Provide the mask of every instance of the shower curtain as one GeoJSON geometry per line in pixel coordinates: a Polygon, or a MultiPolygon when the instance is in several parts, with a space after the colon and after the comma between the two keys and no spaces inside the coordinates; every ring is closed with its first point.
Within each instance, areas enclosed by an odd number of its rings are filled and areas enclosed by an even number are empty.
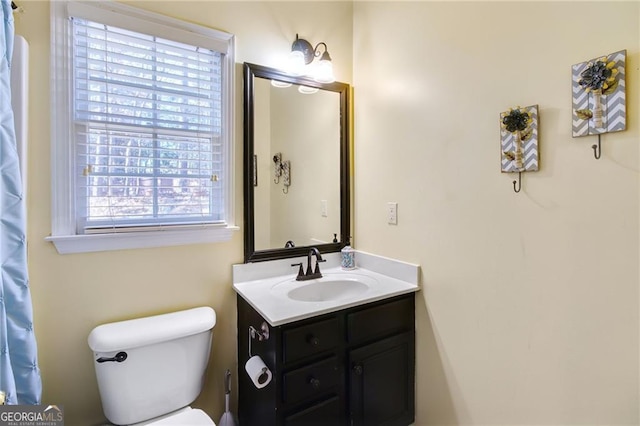
{"type": "Polygon", "coordinates": [[[11,0],[0,0],[2,19],[0,23],[0,213],[0,390],[6,394],[6,404],[40,404],[42,386],[37,359],[37,349],[32,320],[32,308],[27,269],[25,199],[24,201],[16,144],[14,120],[11,102],[10,71],[14,34],[11,0]]]}

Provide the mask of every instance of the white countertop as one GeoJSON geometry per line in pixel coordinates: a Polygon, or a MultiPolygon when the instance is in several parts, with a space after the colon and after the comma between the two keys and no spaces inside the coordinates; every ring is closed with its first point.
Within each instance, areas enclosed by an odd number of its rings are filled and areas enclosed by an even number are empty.
{"type": "Polygon", "coordinates": [[[294,281],[298,270],[289,265],[304,260],[306,265],[306,257],[246,264],[234,265],[234,290],[254,308],[272,326],[278,326],[292,322],[400,295],[419,291],[419,266],[362,252],[356,252],[356,263],[358,267],[352,270],[344,270],[339,267],[339,253],[331,253],[323,255],[327,262],[321,264],[322,278],[318,280],[302,281],[294,281]],[[317,282],[330,281],[336,279],[356,280],[367,284],[366,290],[354,295],[347,295],[336,300],[320,301],[305,301],[293,300],[286,295],[290,290],[317,282]]]}

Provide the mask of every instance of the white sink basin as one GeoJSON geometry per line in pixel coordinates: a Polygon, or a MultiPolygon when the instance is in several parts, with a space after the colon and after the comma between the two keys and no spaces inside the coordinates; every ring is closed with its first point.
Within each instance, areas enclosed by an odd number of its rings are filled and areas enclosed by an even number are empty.
{"type": "Polygon", "coordinates": [[[337,280],[333,281],[319,281],[307,283],[299,287],[292,289],[286,295],[291,299],[299,301],[311,302],[341,300],[359,295],[367,290],[369,286],[359,281],[353,280],[337,280]]]}
{"type": "Polygon", "coordinates": [[[358,274],[349,273],[351,274],[327,274],[321,278],[308,281],[298,281],[291,279],[276,284],[272,289],[274,293],[294,301],[305,302],[320,302],[339,301],[353,299],[366,292],[374,285],[377,284],[377,280],[371,277],[358,274]]]}

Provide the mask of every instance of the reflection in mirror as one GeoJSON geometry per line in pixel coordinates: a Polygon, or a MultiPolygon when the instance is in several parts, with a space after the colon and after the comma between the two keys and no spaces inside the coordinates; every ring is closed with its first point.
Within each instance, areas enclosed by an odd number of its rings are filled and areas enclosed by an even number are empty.
{"type": "Polygon", "coordinates": [[[300,77],[293,77],[273,69],[246,63],[244,72],[245,84],[245,262],[300,256],[307,253],[310,246],[318,247],[322,252],[337,251],[343,247],[349,233],[348,132],[348,85],[341,83],[324,84],[300,77]]]}
{"type": "Polygon", "coordinates": [[[295,84],[285,88],[274,87],[268,79],[256,78],[254,82],[254,154],[257,160],[257,176],[262,177],[254,188],[255,203],[254,207],[255,249],[260,250],[284,247],[288,240],[297,245],[312,245],[332,242],[334,234],[340,235],[340,127],[339,116],[336,112],[339,107],[339,93],[321,90],[311,95],[301,93],[295,84]],[[286,186],[285,176],[277,175],[288,169],[290,185],[286,186]]]}

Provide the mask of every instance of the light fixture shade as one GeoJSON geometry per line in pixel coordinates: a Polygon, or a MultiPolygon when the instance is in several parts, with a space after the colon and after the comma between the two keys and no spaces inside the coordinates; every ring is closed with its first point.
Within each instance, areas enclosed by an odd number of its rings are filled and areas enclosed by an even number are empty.
{"type": "Polygon", "coordinates": [[[298,50],[292,50],[289,56],[288,72],[293,75],[299,76],[304,75],[306,67],[305,57],[302,51],[298,50]]]}
{"type": "Polygon", "coordinates": [[[335,81],[335,76],[334,76],[332,63],[330,59],[325,59],[325,55],[328,57],[328,53],[327,55],[326,52],[320,60],[315,71],[314,79],[321,83],[331,83],[335,81]]]}

